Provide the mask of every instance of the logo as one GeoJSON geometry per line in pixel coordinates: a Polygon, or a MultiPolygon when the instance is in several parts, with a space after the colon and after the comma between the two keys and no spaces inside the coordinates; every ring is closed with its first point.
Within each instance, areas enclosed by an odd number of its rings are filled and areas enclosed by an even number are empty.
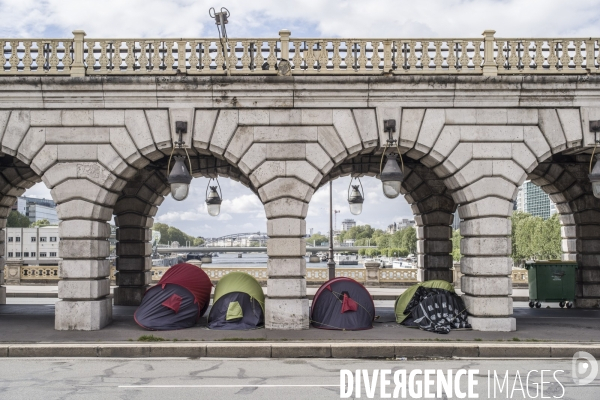
{"type": "Polygon", "coordinates": [[[590,354],[584,351],[580,351],[575,353],[572,359],[572,378],[575,384],[580,385],[586,385],[590,383],[595,379],[598,374],[598,363],[594,357],[590,354]]]}

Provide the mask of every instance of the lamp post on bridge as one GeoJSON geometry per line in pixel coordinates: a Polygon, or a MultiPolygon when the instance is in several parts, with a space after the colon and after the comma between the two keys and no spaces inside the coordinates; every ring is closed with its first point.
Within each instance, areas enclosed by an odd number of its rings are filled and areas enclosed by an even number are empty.
{"type": "Polygon", "coordinates": [[[335,278],[335,265],[333,249],[333,216],[332,193],[332,180],[329,183],[330,198],[329,207],[330,227],[329,232],[329,256],[327,265],[328,267],[329,278],[330,280],[335,278]]]}

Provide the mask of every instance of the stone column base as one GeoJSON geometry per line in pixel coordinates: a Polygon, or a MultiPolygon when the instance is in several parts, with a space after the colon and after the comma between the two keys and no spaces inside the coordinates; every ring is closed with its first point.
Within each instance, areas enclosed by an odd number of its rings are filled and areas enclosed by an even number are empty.
{"type": "Polygon", "coordinates": [[[600,308],[600,298],[576,298],[574,304],[576,308],[593,308],[595,309],[600,308]]]}
{"type": "Polygon", "coordinates": [[[139,306],[146,291],[150,286],[126,287],[118,287],[114,289],[114,305],[127,306],[139,306]]]}
{"type": "Polygon", "coordinates": [[[0,304],[6,304],[6,287],[0,286],[0,304]]]}
{"type": "Polygon", "coordinates": [[[493,317],[487,318],[481,317],[469,316],[468,318],[469,322],[472,326],[473,330],[482,331],[486,331],[507,332],[516,331],[516,319],[511,317],[493,317]]]}
{"type": "Polygon", "coordinates": [[[112,321],[112,299],[107,298],[96,300],[81,300],[77,301],[61,300],[56,303],[55,308],[55,330],[100,330],[112,321]]]}
{"type": "Polygon", "coordinates": [[[265,328],[275,330],[300,330],[309,328],[309,299],[279,299],[267,298],[265,308],[265,328]]]}

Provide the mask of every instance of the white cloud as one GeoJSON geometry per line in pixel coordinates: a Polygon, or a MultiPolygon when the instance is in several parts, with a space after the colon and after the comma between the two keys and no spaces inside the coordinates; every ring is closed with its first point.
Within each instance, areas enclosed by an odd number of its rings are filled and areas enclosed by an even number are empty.
{"type": "MultiPolygon", "coordinates": [[[[476,1],[460,0],[382,0],[367,2],[363,0],[306,0],[294,3],[277,0],[263,0],[256,2],[241,0],[228,0],[227,6],[231,13],[227,29],[231,37],[275,37],[280,29],[287,28],[297,37],[430,37],[479,37],[484,29],[495,29],[500,37],[544,37],[555,36],[592,37],[598,34],[597,20],[600,13],[600,1],[594,0],[565,3],[558,0],[480,0],[476,1]]],[[[124,38],[131,37],[216,37],[216,27],[208,15],[208,9],[214,5],[214,1],[200,0],[178,0],[174,1],[156,0],[105,0],[101,3],[89,0],[0,0],[0,13],[3,17],[0,37],[40,37],[52,33],[60,37],[70,37],[73,29],[84,29],[90,37],[124,38]]]]}

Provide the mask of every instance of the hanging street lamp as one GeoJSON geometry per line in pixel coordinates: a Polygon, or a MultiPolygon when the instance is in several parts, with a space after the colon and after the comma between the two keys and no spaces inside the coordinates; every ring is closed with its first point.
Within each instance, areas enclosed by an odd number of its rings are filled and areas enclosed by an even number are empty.
{"type": "Polygon", "coordinates": [[[174,156],[175,163],[168,177],[168,181],[170,185],[172,197],[176,200],[179,201],[186,199],[189,193],[189,186],[191,182],[192,177],[187,168],[185,164],[185,157],[181,156],[174,156]]]}
{"type": "Polygon", "coordinates": [[[364,191],[362,187],[362,183],[358,177],[356,178],[351,178],[350,183],[348,190],[348,200],[350,211],[353,215],[360,215],[362,211],[362,207],[364,202],[364,191]],[[352,181],[355,179],[358,180],[359,185],[352,185],[352,181]],[[349,189],[352,188],[352,190],[349,189]]]}
{"type": "MultiPolygon", "coordinates": [[[[180,201],[184,200],[189,195],[189,188],[192,178],[190,172],[192,168],[190,159],[186,149],[184,148],[187,157],[182,156],[173,156],[175,149],[174,145],[169,162],[167,167],[168,177],[167,179],[170,186],[172,196],[175,200],[180,201]],[[171,158],[175,158],[175,162],[172,169],[170,169],[171,158]],[[185,163],[186,157],[189,163],[189,171],[185,163]]],[[[174,143],[178,149],[181,149],[185,143],[182,139],[182,135],[187,132],[187,122],[176,121],[176,133],[179,134],[179,141],[174,143]]]]}
{"type": "Polygon", "coordinates": [[[388,133],[388,139],[381,158],[380,167],[380,178],[384,195],[389,198],[396,198],[400,194],[402,181],[404,176],[403,172],[404,166],[402,157],[397,140],[393,138],[393,133],[395,132],[396,122],[395,120],[384,120],[384,131],[388,133]],[[395,145],[398,154],[390,153],[387,157],[385,166],[383,169],[383,160],[386,155],[387,148],[395,145]],[[398,156],[402,164],[402,168],[398,165],[397,158],[398,156]]]}
{"type": "Polygon", "coordinates": [[[217,178],[211,178],[207,186],[206,193],[206,198],[207,210],[210,216],[218,216],[220,212],[221,202],[222,204],[222,194],[221,190],[220,185],[217,178]],[[214,179],[218,185],[212,187],[210,184],[214,179]],[[210,187],[210,193],[208,192],[210,187]]]}
{"type": "Polygon", "coordinates": [[[590,131],[595,134],[595,144],[590,160],[589,174],[588,176],[590,181],[592,185],[593,196],[600,199],[600,155],[596,155],[596,162],[592,169],[592,165],[596,151],[597,146],[599,142],[597,136],[600,131],[600,119],[595,121],[590,121],[589,124],[590,131]]]}

